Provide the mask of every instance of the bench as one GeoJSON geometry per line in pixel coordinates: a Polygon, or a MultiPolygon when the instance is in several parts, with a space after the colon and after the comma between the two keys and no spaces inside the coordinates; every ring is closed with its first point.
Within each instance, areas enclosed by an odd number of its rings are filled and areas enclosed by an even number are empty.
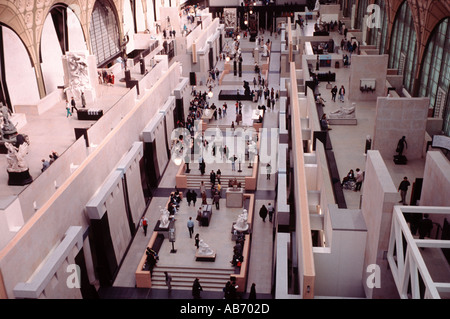
{"type": "MultiPolygon", "coordinates": [[[[146,254],[144,253],[139,263],[135,273],[135,279],[136,283],[135,284],[136,288],[151,288],[151,276],[150,271],[149,269],[145,269],[146,258],[147,258],[146,254]]],[[[153,246],[157,241],[159,233],[154,231],[147,245],[147,247],[152,247],[154,250],[153,246]]],[[[159,245],[158,251],[161,246],[162,242],[161,240],[161,244],[156,244],[159,245]]]]}

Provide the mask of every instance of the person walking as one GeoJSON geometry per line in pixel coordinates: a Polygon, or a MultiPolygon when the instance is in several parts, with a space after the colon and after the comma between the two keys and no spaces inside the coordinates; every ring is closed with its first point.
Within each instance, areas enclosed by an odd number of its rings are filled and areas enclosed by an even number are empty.
{"type": "Polygon", "coordinates": [[[194,281],[192,288],[192,294],[195,300],[196,299],[202,298],[200,296],[200,293],[203,289],[200,283],[198,278],[197,277],[194,281]]]}
{"type": "Polygon", "coordinates": [[[141,219],[140,226],[143,228],[144,234],[145,237],[147,234],[148,223],[148,219],[146,217],[142,217],[141,219]]]}
{"type": "Polygon", "coordinates": [[[274,207],[272,206],[270,202],[269,201],[267,208],[269,219],[270,222],[272,222],[273,218],[274,211],[274,207]]]}
{"type": "Polygon", "coordinates": [[[232,166],[232,171],[236,171],[235,163],[236,163],[237,158],[234,154],[231,158],[232,164],[231,162],[232,166]]]}
{"type": "Polygon", "coordinates": [[[410,182],[409,182],[407,177],[405,176],[403,180],[400,184],[398,188],[398,192],[400,192],[401,196],[401,200],[398,202],[404,204],[402,205],[407,205],[406,202],[406,196],[409,185],[410,187],[410,182]]]}
{"type": "Polygon", "coordinates": [[[220,199],[220,196],[218,192],[216,191],[213,197],[213,203],[215,204],[216,208],[216,209],[220,209],[219,203],[220,199]]]}
{"type": "Polygon", "coordinates": [[[72,114],[70,106],[68,101],[66,99],[66,117],[69,118],[67,117],[72,116],[72,114]]]}
{"type": "Polygon", "coordinates": [[[168,288],[168,291],[171,292],[172,288],[171,282],[172,280],[172,276],[167,273],[167,271],[164,272],[165,276],[165,282],[168,288]]]}
{"type": "Polygon", "coordinates": [[[270,163],[267,163],[266,168],[267,176],[267,180],[270,180],[271,171],[271,167],[270,163]]]}
{"type": "Polygon", "coordinates": [[[189,217],[189,219],[187,223],[187,226],[189,233],[190,238],[192,238],[192,234],[194,233],[194,222],[192,221],[192,217],[189,217]]]}
{"type": "Polygon", "coordinates": [[[267,216],[268,212],[268,211],[265,205],[261,205],[263,206],[260,208],[259,214],[263,221],[264,223],[267,216]]]}
{"type": "Polygon", "coordinates": [[[356,192],[361,190],[361,188],[364,176],[362,171],[358,168],[356,168],[356,173],[355,178],[356,182],[355,189],[354,191],[356,192]]]}
{"type": "Polygon", "coordinates": [[[345,93],[345,89],[343,85],[342,85],[340,89],[339,90],[339,100],[342,102],[344,102],[345,93]]]}
{"type": "Polygon", "coordinates": [[[78,111],[77,106],[76,108],[76,103],[74,99],[74,97],[72,97],[71,100],[71,113],[73,113],[75,108],[76,111],[78,111]]]}
{"type": "Polygon", "coordinates": [[[221,172],[220,168],[219,168],[216,173],[216,175],[217,183],[220,184],[221,182],[221,172]]]}
{"type": "Polygon", "coordinates": [[[194,238],[195,242],[194,244],[198,250],[199,246],[199,233],[197,233],[194,238]]]}
{"type": "Polygon", "coordinates": [[[191,190],[188,190],[187,194],[186,192],[186,198],[188,205],[189,207],[192,200],[192,195],[191,190]]]}
{"type": "Polygon", "coordinates": [[[85,96],[83,91],[81,94],[81,98],[82,108],[85,108],[86,106],[86,101],[85,96]]]}
{"type": "Polygon", "coordinates": [[[338,91],[337,86],[334,86],[331,90],[332,97],[332,101],[335,102],[337,93],[338,91]]]}
{"type": "Polygon", "coordinates": [[[211,170],[210,175],[210,182],[213,187],[215,184],[216,176],[216,172],[215,174],[214,170],[211,170]]]}
{"type": "Polygon", "coordinates": [[[198,196],[196,192],[194,191],[196,190],[192,190],[191,195],[194,208],[195,207],[197,199],[197,195],[198,196]]]}

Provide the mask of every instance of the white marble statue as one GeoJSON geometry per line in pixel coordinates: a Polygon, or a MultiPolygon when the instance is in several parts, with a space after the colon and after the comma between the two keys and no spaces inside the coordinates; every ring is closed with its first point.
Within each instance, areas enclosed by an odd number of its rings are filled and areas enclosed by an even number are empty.
{"type": "Polygon", "coordinates": [[[68,76],[69,80],[68,87],[64,90],[67,91],[67,90],[71,91],[72,96],[80,97],[82,92],[91,89],[89,77],[87,57],[81,53],[67,52],[65,57],[67,61],[67,67],[69,72],[68,76]]]}
{"type": "Polygon", "coordinates": [[[235,229],[239,231],[245,231],[247,230],[249,226],[247,222],[248,218],[248,213],[246,209],[244,209],[242,213],[239,215],[236,223],[234,226],[235,229]]]}
{"type": "Polygon", "coordinates": [[[8,135],[14,134],[17,133],[17,130],[13,123],[10,121],[9,116],[11,115],[11,111],[9,110],[7,106],[0,102],[0,118],[1,116],[0,123],[0,128],[1,132],[0,133],[0,140],[3,134],[8,135]]]}
{"type": "Polygon", "coordinates": [[[28,166],[25,160],[25,156],[26,156],[28,152],[28,148],[29,144],[27,142],[23,142],[19,147],[14,146],[14,145],[8,142],[5,142],[5,146],[8,150],[7,157],[6,155],[8,165],[7,170],[9,172],[23,172],[28,170],[28,166]]]}
{"type": "Polygon", "coordinates": [[[314,11],[319,11],[320,9],[320,1],[318,0],[316,0],[315,6],[313,10],[314,11]]]}
{"type": "Polygon", "coordinates": [[[354,118],[355,116],[355,106],[349,107],[351,108],[346,108],[341,106],[339,109],[334,111],[330,112],[330,118],[354,118]]]}
{"type": "Polygon", "coordinates": [[[170,223],[170,214],[168,210],[166,209],[161,209],[160,223],[159,226],[161,228],[168,228],[170,223]]]}
{"type": "Polygon", "coordinates": [[[265,58],[268,54],[268,49],[267,44],[264,44],[263,47],[263,55],[265,58]]]}
{"type": "Polygon", "coordinates": [[[199,242],[198,254],[204,256],[209,256],[214,254],[214,252],[209,246],[209,245],[204,242],[202,238],[199,242]]]}

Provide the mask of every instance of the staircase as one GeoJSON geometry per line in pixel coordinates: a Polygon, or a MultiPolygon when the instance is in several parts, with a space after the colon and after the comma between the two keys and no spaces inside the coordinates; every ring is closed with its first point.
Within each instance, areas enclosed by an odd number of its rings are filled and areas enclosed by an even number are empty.
{"type": "MultiPolygon", "coordinates": [[[[207,172],[206,171],[205,175],[192,175],[188,174],[187,177],[187,189],[193,189],[198,190],[200,187],[201,181],[203,181],[205,186],[207,190],[211,190],[211,183],[209,179],[209,173],[207,172]]],[[[244,173],[239,173],[236,171],[236,176],[226,175],[222,175],[220,179],[221,179],[221,184],[222,188],[227,188],[228,186],[229,180],[232,179],[236,178],[237,181],[240,182],[242,187],[245,188],[245,177],[244,175],[240,176],[239,175],[244,173]]],[[[239,165],[237,162],[236,165],[236,169],[237,171],[239,167],[239,165]]],[[[245,165],[247,164],[243,164],[241,165],[245,165]]],[[[216,182],[217,184],[217,179],[216,182]]]]}
{"type": "Polygon", "coordinates": [[[156,266],[153,271],[152,280],[152,287],[159,288],[163,287],[167,288],[165,281],[165,276],[164,271],[167,271],[170,276],[172,276],[172,289],[191,289],[195,278],[198,278],[204,291],[222,291],[223,287],[225,286],[226,282],[230,280],[230,275],[234,274],[234,268],[230,266],[229,268],[187,268],[179,266],[156,266]]]}

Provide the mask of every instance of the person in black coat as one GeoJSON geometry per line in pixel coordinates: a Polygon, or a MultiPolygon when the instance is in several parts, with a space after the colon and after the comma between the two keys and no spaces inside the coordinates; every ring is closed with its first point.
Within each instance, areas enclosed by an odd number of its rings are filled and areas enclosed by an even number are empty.
{"type": "Polygon", "coordinates": [[[267,218],[268,211],[265,205],[261,205],[263,206],[260,208],[259,214],[263,221],[264,223],[265,221],[266,216],[267,218]]]}
{"type": "Polygon", "coordinates": [[[186,192],[186,197],[188,205],[189,207],[192,200],[192,195],[191,190],[188,190],[187,194],[186,192]]]}
{"type": "Polygon", "coordinates": [[[192,200],[194,207],[196,204],[197,196],[198,196],[196,192],[194,191],[196,190],[192,190],[191,193],[192,200]]]}
{"type": "Polygon", "coordinates": [[[256,292],[255,283],[252,283],[251,290],[250,289],[249,299],[256,299],[256,292]]]}
{"type": "Polygon", "coordinates": [[[216,175],[213,169],[210,174],[210,181],[212,185],[215,185],[216,175]]]}
{"type": "Polygon", "coordinates": [[[431,231],[433,227],[433,223],[432,222],[430,218],[429,220],[429,214],[424,214],[424,218],[419,222],[418,230],[419,234],[419,239],[423,239],[426,237],[430,237],[431,235],[431,231]]]}
{"type": "Polygon", "coordinates": [[[203,290],[198,278],[197,277],[194,281],[192,288],[192,294],[195,299],[199,299],[200,297],[200,292],[203,290]]]}

